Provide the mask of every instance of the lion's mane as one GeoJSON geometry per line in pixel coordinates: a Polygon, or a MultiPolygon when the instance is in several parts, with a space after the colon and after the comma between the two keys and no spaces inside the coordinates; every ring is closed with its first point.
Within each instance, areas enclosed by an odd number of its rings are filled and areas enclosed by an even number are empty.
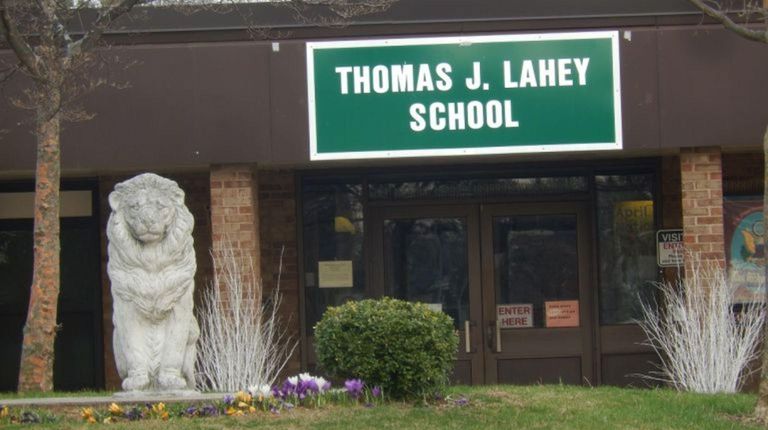
{"type": "Polygon", "coordinates": [[[194,389],[194,363],[196,352],[195,344],[200,332],[193,313],[193,295],[196,265],[192,234],[194,219],[184,203],[184,193],[174,181],[147,172],[119,184],[108,197],[112,211],[107,224],[107,235],[109,240],[107,272],[112,283],[115,360],[126,391],[152,388],[180,389],[178,379],[168,379],[168,371],[184,379],[188,388],[194,389]]]}
{"type": "Polygon", "coordinates": [[[171,305],[185,292],[186,283],[184,278],[190,279],[194,276],[196,265],[194,256],[192,232],[194,221],[193,217],[184,204],[184,193],[174,181],[152,174],[143,174],[117,185],[109,198],[112,211],[107,224],[107,234],[109,241],[108,252],[109,256],[108,271],[112,282],[112,292],[127,301],[131,301],[146,316],[151,318],[159,316],[158,312],[170,310],[157,308],[160,304],[171,305]],[[146,246],[132,234],[127,222],[128,211],[123,207],[123,203],[131,196],[148,190],[153,189],[162,193],[176,212],[172,222],[167,228],[164,238],[155,246],[146,246]],[[160,275],[160,282],[147,282],[146,277],[151,274],[160,275]]]}

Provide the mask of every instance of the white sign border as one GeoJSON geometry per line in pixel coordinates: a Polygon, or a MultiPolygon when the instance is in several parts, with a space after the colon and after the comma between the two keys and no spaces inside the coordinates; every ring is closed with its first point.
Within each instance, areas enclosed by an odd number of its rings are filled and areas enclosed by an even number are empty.
{"type": "Polygon", "coordinates": [[[619,44],[619,30],[599,31],[490,35],[438,37],[350,40],[311,42],[306,42],[307,76],[307,100],[309,129],[310,161],[330,160],[392,158],[435,156],[450,156],[496,154],[593,151],[622,149],[623,145],[619,44]],[[454,44],[466,46],[476,43],[596,39],[611,39],[613,62],[614,106],[614,121],[615,137],[614,142],[515,146],[502,146],[475,148],[455,148],[433,149],[339,152],[327,153],[318,153],[317,144],[315,87],[314,76],[314,50],[356,47],[402,46],[421,45],[454,44]]]}

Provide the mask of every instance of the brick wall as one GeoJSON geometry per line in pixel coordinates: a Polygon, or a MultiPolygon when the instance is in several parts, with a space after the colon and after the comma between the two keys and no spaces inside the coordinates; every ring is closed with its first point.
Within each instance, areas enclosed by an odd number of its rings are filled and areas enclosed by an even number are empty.
{"type": "MultiPolygon", "coordinates": [[[[195,225],[193,233],[197,264],[197,272],[195,278],[196,298],[210,282],[212,269],[209,251],[211,245],[211,235],[209,213],[210,202],[209,179],[207,173],[159,174],[176,181],[185,192],[186,196],[185,201],[195,220],[195,225]]],[[[112,299],[109,279],[106,271],[107,265],[107,248],[106,227],[108,218],[111,212],[108,201],[108,196],[116,184],[136,175],[99,177],[99,207],[101,231],[102,312],[103,322],[105,385],[106,390],[119,390],[121,382],[115,366],[112,342],[113,327],[112,322],[112,299]]]]}
{"type": "MultiPolygon", "coordinates": [[[[298,269],[298,248],[296,208],[295,172],[287,170],[260,170],[258,174],[259,188],[258,196],[260,211],[261,259],[261,270],[265,296],[270,293],[277,287],[279,277],[279,287],[282,298],[280,313],[283,322],[287,324],[288,332],[294,341],[300,341],[300,319],[298,269]]],[[[294,374],[300,370],[300,346],[295,352],[284,372],[286,374],[294,374]]]]}
{"type": "Polygon", "coordinates": [[[228,165],[224,166],[212,166],[210,173],[211,213],[211,229],[213,250],[229,249],[243,270],[242,274],[244,283],[253,282],[252,275],[257,281],[260,277],[259,219],[257,215],[259,211],[258,200],[254,197],[258,189],[257,178],[252,165],[228,165]]]}
{"type": "Polygon", "coordinates": [[[722,157],[720,149],[715,147],[681,149],[680,158],[684,239],[687,250],[699,255],[703,259],[718,261],[721,266],[725,266],[723,214],[722,157]]]}

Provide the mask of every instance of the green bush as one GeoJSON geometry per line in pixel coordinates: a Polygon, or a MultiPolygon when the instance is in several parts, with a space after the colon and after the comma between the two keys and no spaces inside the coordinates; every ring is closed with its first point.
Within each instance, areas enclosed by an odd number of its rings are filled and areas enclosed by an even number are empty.
{"type": "Polygon", "coordinates": [[[458,343],[458,335],[454,329],[452,319],[444,313],[430,310],[426,305],[387,298],[377,300],[353,301],[337,307],[329,308],[315,327],[315,333],[318,362],[323,369],[340,378],[361,378],[370,386],[381,386],[388,397],[397,398],[412,398],[433,394],[447,383],[449,373],[453,366],[458,343]]]}

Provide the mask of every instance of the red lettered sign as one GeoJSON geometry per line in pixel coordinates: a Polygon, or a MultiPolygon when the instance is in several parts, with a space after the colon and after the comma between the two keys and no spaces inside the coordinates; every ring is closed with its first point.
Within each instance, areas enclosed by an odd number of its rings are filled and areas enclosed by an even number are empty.
{"type": "Polygon", "coordinates": [[[503,305],[497,305],[497,322],[500,328],[522,328],[533,327],[533,308],[532,304],[507,304],[503,305]]]}

